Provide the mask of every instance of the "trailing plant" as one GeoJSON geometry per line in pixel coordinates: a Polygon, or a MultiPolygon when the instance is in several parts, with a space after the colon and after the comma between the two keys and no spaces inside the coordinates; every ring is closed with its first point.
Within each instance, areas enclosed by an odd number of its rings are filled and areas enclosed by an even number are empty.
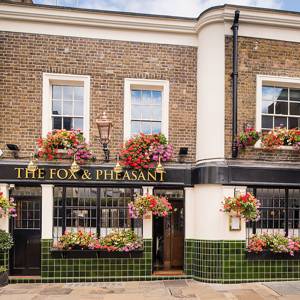
{"type": "Polygon", "coordinates": [[[13,239],[11,235],[7,232],[3,230],[0,229],[0,251],[7,251],[11,249],[14,243],[13,244],[13,239]]]}
{"type": "Polygon", "coordinates": [[[246,193],[245,195],[241,195],[241,194],[234,197],[225,197],[223,202],[222,203],[223,208],[221,210],[227,213],[233,213],[246,219],[247,220],[257,220],[259,217],[259,212],[260,202],[250,193],[246,193]]]}
{"type": "Polygon", "coordinates": [[[75,161],[83,163],[85,161],[95,159],[89,149],[81,130],[72,130],[68,131],[64,129],[60,130],[54,130],[48,133],[46,138],[39,138],[37,143],[39,147],[37,155],[39,158],[43,158],[49,160],[57,159],[61,159],[64,157],[71,158],[75,157],[75,161]]]}
{"type": "Polygon", "coordinates": [[[125,166],[128,166],[135,169],[153,169],[156,167],[156,163],[161,159],[161,161],[166,162],[170,160],[172,156],[173,152],[173,145],[169,144],[166,138],[163,134],[155,134],[147,135],[142,133],[135,136],[128,140],[119,154],[121,163],[125,166]]]}
{"type": "Polygon", "coordinates": [[[106,236],[101,238],[97,238],[95,234],[85,232],[81,230],[74,232],[66,232],[59,238],[58,242],[53,245],[54,248],[62,250],[93,250],[116,251],[124,251],[126,252],[143,248],[143,243],[133,231],[129,229],[125,229],[118,231],[114,231],[106,236]]]}
{"type": "Polygon", "coordinates": [[[2,192],[0,192],[0,218],[3,218],[11,216],[11,217],[15,217],[16,215],[16,208],[15,210],[16,205],[13,198],[6,198],[2,192]]]}
{"type": "Polygon", "coordinates": [[[140,218],[144,216],[149,212],[156,216],[165,217],[172,211],[172,207],[170,203],[168,201],[166,197],[160,196],[149,195],[145,195],[143,196],[139,196],[133,201],[128,204],[130,218],[140,218]]]}
{"type": "Polygon", "coordinates": [[[267,233],[264,233],[259,235],[253,235],[250,239],[247,248],[247,252],[252,252],[259,253],[265,251],[270,251],[274,253],[288,253],[293,256],[295,253],[300,251],[300,237],[286,237],[279,233],[275,233],[271,234],[267,233]]]}
{"type": "Polygon", "coordinates": [[[258,141],[260,137],[260,133],[257,131],[252,127],[248,127],[243,131],[245,132],[240,133],[238,140],[239,149],[240,148],[245,148],[248,146],[252,146],[258,141]]]}
{"type": "Polygon", "coordinates": [[[0,273],[3,273],[7,271],[7,268],[4,266],[0,266],[0,273]]]}

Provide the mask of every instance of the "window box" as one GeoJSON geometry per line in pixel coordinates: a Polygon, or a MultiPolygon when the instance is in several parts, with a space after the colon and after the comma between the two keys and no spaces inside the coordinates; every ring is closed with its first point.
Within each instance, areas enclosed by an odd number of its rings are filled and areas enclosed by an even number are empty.
{"type": "Polygon", "coordinates": [[[251,260],[300,260],[300,250],[299,252],[295,252],[293,256],[288,253],[276,253],[269,251],[263,251],[259,253],[249,252],[247,252],[245,253],[246,257],[246,259],[251,260]]]}
{"type": "Polygon", "coordinates": [[[136,250],[128,252],[113,251],[111,252],[100,250],[63,250],[53,249],[54,248],[50,249],[51,256],[54,258],[139,258],[143,257],[143,255],[144,249],[136,250]]]}

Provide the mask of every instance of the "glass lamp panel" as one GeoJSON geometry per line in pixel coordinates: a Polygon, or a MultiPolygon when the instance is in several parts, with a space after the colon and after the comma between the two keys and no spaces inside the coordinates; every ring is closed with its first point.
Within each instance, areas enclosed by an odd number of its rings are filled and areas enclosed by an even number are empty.
{"type": "Polygon", "coordinates": [[[286,102],[276,102],[275,105],[275,112],[276,114],[280,114],[287,115],[288,113],[288,103],[286,102]]]}

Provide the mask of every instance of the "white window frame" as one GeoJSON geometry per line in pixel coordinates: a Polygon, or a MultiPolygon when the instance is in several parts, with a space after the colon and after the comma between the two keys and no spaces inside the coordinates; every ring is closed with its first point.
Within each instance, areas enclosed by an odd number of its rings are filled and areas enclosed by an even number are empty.
{"type": "Polygon", "coordinates": [[[256,88],[257,86],[256,95],[256,129],[257,131],[261,131],[261,124],[262,96],[262,89],[263,85],[282,85],[283,87],[292,88],[300,88],[300,78],[296,77],[285,77],[279,76],[261,75],[257,75],[256,80],[257,81],[256,88]]]}
{"type": "Polygon", "coordinates": [[[125,78],[124,83],[124,136],[124,140],[130,139],[131,135],[131,89],[147,89],[160,90],[162,93],[162,114],[161,133],[165,135],[168,139],[169,119],[169,81],[165,80],[140,79],[129,78],[125,78]]]}
{"type": "Polygon", "coordinates": [[[43,90],[42,113],[42,136],[46,137],[47,133],[52,130],[52,85],[58,84],[59,85],[79,85],[84,87],[84,96],[83,129],[83,133],[85,138],[88,143],[89,139],[89,135],[90,113],[90,76],[86,75],[59,74],[53,73],[43,73],[43,90]]]}

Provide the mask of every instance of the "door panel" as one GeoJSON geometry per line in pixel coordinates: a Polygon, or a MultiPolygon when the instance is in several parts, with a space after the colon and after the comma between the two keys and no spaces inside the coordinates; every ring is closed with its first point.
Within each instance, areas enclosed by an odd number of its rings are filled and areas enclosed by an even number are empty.
{"type": "Polygon", "coordinates": [[[11,257],[10,261],[11,267],[11,275],[40,275],[41,255],[41,232],[40,228],[41,224],[41,198],[33,196],[23,196],[16,198],[15,196],[17,216],[13,221],[12,228],[12,232],[14,240],[14,246],[11,251],[11,257]]]}

